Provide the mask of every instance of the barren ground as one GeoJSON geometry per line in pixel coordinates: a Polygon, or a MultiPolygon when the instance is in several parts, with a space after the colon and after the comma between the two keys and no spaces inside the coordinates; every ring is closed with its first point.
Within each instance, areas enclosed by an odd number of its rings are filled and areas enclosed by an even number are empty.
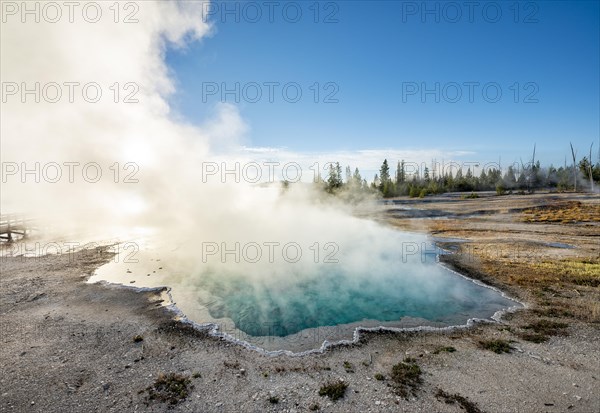
{"type": "Polygon", "coordinates": [[[292,411],[360,412],[398,411],[415,412],[600,412],[600,207],[597,199],[587,195],[537,194],[465,199],[455,196],[395,200],[379,218],[403,229],[425,231],[450,241],[439,244],[457,252],[443,259],[464,273],[498,287],[527,304],[527,308],[509,316],[500,324],[482,324],[467,330],[431,333],[365,334],[359,343],[304,357],[269,357],[214,338],[171,319],[173,315],[160,305],[160,294],[84,283],[89,275],[112,256],[102,250],[82,251],[74,255],[1,258],[0,299],[0,412],[127,412],[131,411],[232,412],[292,411]],[[189,378],[186,392],[172,383],[177,395],[187,396],[175,405],[150,398],[147,388],[153,385],[161,373],[177,373],[189,378]],[[417,365],[421,371],[420,382],[403,389],[393,380],[392,367],[409,357],[406,365],[417,365]],[[320,387],[338,378],[349,384],[344,397],[335,402],[318,394],[320,387]],[[510,352],[498,354],[482,347],[481,343],[490,340],[513,347],[510,352]]]}

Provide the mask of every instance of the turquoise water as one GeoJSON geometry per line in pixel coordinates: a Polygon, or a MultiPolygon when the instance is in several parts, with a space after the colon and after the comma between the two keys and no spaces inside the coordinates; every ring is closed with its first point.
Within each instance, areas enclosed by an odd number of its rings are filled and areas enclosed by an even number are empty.
{"type": "Polygon", "coordinates": [[[360,237],[339,237],[339,248],[335,263],[326,263],[322,256],[316,263],[311,249],[306,248],[301,260],[293,264],[282,260],[251,262],[222,262],[216,254],[214,260],[204,263],[185,254],[183,260],[163,248],[142,250],[137,254],[135,263],[120,259],[101,267],[89,282],[103,280],[138,287],[170,286],[173,302],[188,319],[197,323],[216,325],[219,332],[266,350],[288,350],[297,352],[320,348],[324,340],[331,342],[352,339],[356,327],[372,328],[381,326],[395,328],[426,326],[440,327],[465,324],[471,318],[490,319],[497,311],[520,305],[497,291],[478,284],[449,270],[437,263],[439,255],[448,253],[435,248],[426,236],[378,228],[370,231],[367,225],[360,237]]]}
{"type": "Polygon", "coordinates": [[[418,268],[403,263],[393,266],[384,272],[358,274],[326,269],[310,279],[292,277],[279,282],[255,281],[250,282],[241,275],[203,275],[198,286],[210,293],[210,298],[200,302],[215,319],[230,318],[238,329],[251,336],[273,336],[284,337],[311,328],[348,324],[369,320],[385,322],[399,321],[405,317],[418,318],[446,325],[463,324],[470,318],[490,318],[496,311],[513,306],[515,302],[504,297],[496,291],[477,284],[454,273],[435,263],[422,263],[418,268]]]}

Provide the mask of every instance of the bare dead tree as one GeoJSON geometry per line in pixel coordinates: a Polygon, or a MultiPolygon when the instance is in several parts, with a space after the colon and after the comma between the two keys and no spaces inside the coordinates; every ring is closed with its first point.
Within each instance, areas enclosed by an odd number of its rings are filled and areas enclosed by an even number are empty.
{"type": "MultiPolygon", "coordinates": [[[[536,147],[536,143],[534,143],[533,153],[531,163],[531,168],[529,176],[530,176],[530,180],[535,179],[535,173],[537,176],[537,172],[535,170],[535,159],[536,147]]],[[[531,191],[529,188],[527,189],[530,191],[531,191]]],[[[528,185],[529,187],[529,182],[528,185]]]]}
{"type": "Polygon", "coordinates": [[[573,147],[572,143],[570,141],[571,153],[572,153],[573,165],[574,185],[574,190],[576,193],[577,189],[577,181],[576,162],[576,152],[573,147]]]}
{"type": "Polygon", "coordinates": [[[592,193],[594,191],[593,172],[592,150],[593,144],[594,142],[593,141],[590,147],[589,155],[589,159],[588,170],[589,176],[591,189],[592,193]]]}

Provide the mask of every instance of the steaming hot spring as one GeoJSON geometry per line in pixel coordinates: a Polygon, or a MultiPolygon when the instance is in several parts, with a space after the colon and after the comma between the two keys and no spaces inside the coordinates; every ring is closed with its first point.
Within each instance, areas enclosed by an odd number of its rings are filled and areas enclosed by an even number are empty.
{"type": "MultiPolygon", "coordinates": [[[[247,126],[237,106],[225,103],[201,110],[206,118],[200,125],[186,121],[171,106],[178,86],[166,61],[167,50],[178,50],[212,32],[209,24],[198,17],[203,2],[143,2],[143,24],[115,25],[111,18],[96,24],[18,24],[2,33],[2,50],[20,59],[2,59],[2,74],[16,85],[38,79],[55,82],[92,80],[114,92],[115,81],[140,84],[135,104],[117,104],[110,93],[92,105],[84,100],[25,105],[15,98],[3,108],[2,137],[2,156],[16,167],[22,164],[27,179],[16,176],[2,187],[2,210],[48,216],[48,223],[86,227],[96,237],[110,225],[145,228],[147,234],[133,239],[122,237],[114,260],[99,269],[91,282],[102,280],[138,287],[168,286],[174,309],[194,324],[210,326],[214,332],[264,350],[306,351],[320,348],[325,343],[353,339],[356,328],[400,328],[426,326],[439,327],[464,324],[471,318],[491,318],[497,311],[516,305],[499,293],[462,277],[435,263],[437,252],[425,236],[397,231],[370,220],[358,218],[341,199],[321,199],[327,194],[304,193],[303,186],[294,184],[282,194],[280,185],[273,187],[240,183],[208,182],[202,174],[203,166],[223,162],[247,162],[274,156],[270,151],[244,151],[247,126]],[[30,180],[34,165],[53,165],[51,178],[30,180]],[[125,60],[124,64],[106,66],[107,62],[125,60]]],[[[304,161],[282,149],[278,156],[307,164],[305,172],[321,170],[307,167],[318,161],[325,165],[327,155],[307,154],[304,161]]],[[[82,239],[67,236],[68,243],[82,239]]]]}
{"type": "Polygon", "coordinates": [[[437,259],[443,252],[425,235],[400,231],[320,205],[303,204],[302,217],[291,219],[298,211],[297,203],[280,202],[272,209],[264,205],[259,214],[254,208],[253,221],[242,210],[229,218],[231,233],[223,228],[218,235],[203,237],[195,233],[192,241],[177,243],[155,234],[134,242],[125,242],[114,247],[117,256],[99,269],[89,282],[105,281],[137,287],[169,287],[168,301],[181,317],[228,339],[266,351],[286,351],[298,353],[322,348],[323,344],[355,339],[360,329],[441,328],[466,324],[472,319],[490,319],[499,311],[519,305],[497,291],[466,278],[441,265],[437,259]]]}

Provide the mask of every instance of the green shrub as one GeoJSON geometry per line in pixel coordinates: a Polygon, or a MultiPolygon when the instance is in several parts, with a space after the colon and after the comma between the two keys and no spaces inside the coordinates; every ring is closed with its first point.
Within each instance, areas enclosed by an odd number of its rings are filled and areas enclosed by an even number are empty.
{"type": "Polygon", "coordinates": [[[442,352],[446,352],[451,353],[456,351],[456,348],[455,348],[451,346],[446,346],[444,347],[438,347],[435,351],[434,349],[433,354],[438,354],[442,352]]]}
{"type": "Polygon", "coordinates": [[[506,353],[510,353],[513,348],[508,341],[499,339],[497,340],[487,340],[479,341],[480,346],[485,349],[492,351],[498,354],[506,353]]]}
{"type": "Polygon", "coordinates": [[[339,399],[344,397],[348,384],[343,381],[340,380],[336,381],[327,383],[320,388],[319,393],[320,396],[325,396],[329,397],[332,401],[336,401],[339,399]]]}
{"type": "Polygon", "coordinates": [[[396,389],[400,395],[406,397],[409,389],[414,392],[414,391],[422,381],[421,378],[422,371],[418,365],[414,363],[401,362],[393,366],[391,372],[391,380],[394,382],[396,389]]]}
{"type": "Polygon", "coordinates": [[[167,402],[174,405],[188,397],[189,391],[194,387],[190,385],[191,381],[189,377],[175,373],[167,373],[169,374],[160,373],[154,384],[145,390],[148,392],[147,401],[151,401],[155,400],[161,402],[167,402]]]}

